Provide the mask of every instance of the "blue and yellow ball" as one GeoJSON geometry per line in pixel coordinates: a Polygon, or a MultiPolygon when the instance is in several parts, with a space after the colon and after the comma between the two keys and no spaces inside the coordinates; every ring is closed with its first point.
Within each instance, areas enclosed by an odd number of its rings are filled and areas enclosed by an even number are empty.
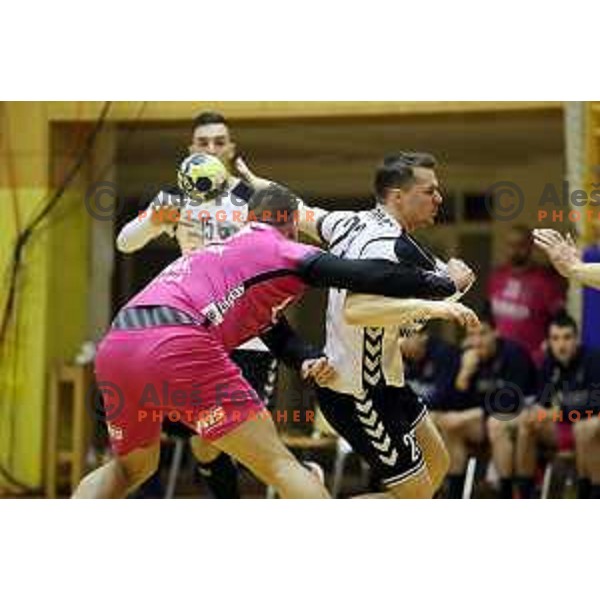
{"type": "Polygon", "coordinates": [[[228,173],[222,162],[217,158],[207,154],[197,153],[189,156],[183,160],[178,169],[178,185],[182,192],[191,199],[202,202],[213,200],[225,192],[227,185],[228,177],[228,173]]]}

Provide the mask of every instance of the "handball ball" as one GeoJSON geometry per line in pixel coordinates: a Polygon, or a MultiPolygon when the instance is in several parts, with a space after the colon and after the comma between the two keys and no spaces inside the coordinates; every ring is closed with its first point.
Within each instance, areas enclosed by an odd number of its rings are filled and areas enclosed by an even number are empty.
{"type": "Polygon", "coordinates": [[[178,184],[180,189],[191,199],[201,201],[208,201],[214,199],[223,193],[226,189],[228,178],[228,173],[224,165],[218,158],[205,154],[197,153],[189,156],[183,160],[178,170],[178,184]]]}

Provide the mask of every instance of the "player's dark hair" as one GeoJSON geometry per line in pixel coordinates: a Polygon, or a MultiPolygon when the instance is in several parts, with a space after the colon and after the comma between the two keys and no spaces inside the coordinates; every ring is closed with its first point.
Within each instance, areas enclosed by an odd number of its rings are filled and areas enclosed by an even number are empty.
{"type": "Polygon", "coordinates": [[[378,167],[375,174],[374,187],[377,199],[381,202],[387,189],[392,188],[406,188],[413,184],[416,180],[414,172],[415,167],[427,168],[431,169],[435,168],[437,163],[435,157],[428,153],[412,152],[402,152],[395,154],[386,156],[383,161],[378,167]]]}
{"type": "Polygon", "coordinates": [[[196,117],[193,121],[192,126],[192,130],[195,131],[198,127],[208,125],[218,124],[222,124],[228,127],[228,124],[224,116],[220,113],[213,111],[205,111],[196,116],[196,117]]]}
{"type": "Polygon", "coordinates": [[[576,335],[578,332],[578,326],[574,318],[570,315],[565,310],[561,310],[553,316],[548,324],[547,330],[547,334],[549,334],[550,328],[552,326],[564,328],[571,328],[576,335]]]}
{"type": "Polygon", "coordinates": [[[255,192],[251,198],[248,205],[249,213],[249,220],[264,222],[274,226],[283,226],[293,221],[296,217],[298,206],[298,198],[292,191],[285,187],[277,184],[270,184],[270,185],[255,192]]]}

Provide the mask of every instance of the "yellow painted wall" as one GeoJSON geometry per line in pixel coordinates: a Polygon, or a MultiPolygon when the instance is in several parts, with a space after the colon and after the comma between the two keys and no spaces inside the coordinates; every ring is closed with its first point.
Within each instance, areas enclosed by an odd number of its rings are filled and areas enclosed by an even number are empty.
{"type": "MultiPolygon", "coordinates": [[[[0,463],[16,477],[32,487],[40,484],[40,473],[46,357],[44,352],[46,331],[48,275],[48,235],[42,234],[32,239],[23,256],[23,267],[19,281],[16,317],[9,328],[6,343],[0,351],[0,463]]],[[[3,103],[0,107],[1,136],[0,145],[0,274],[4,279],[8,274],[17,233],[14,203],[22,227],[39,208],[47,192],[47,166],[48,154],[47,115],[41,103],[3,103]]],[[[4,310],[8,291],[3,278],[0,295],[0,305],[4,310]]]]}
{"type": "MultiPolygon", "coordinates": [[[[86,289],[88,285],[89,220],[82,199],[89,178],[85,168],[61,200],[60,207],[33,236],[25,249],[19,284],[15,319],[10,323],[9,336],[0,356],[0,464],[19,481],[33,488],[41,487],[45,408],[50,365],[57,361],[71,359],[82,341],[87,323],[87,300],[86,289]]],[[[0,272],[4,278],[11,263],[11,255],[16,239],[16,225],[12,198],[17,198],[20,224],[22,229],[48,198],[51,167],[50,124],[45,103],[3,103],[2,108],[3,132],[1,161],[3,169],[0,181],[0,272]]],[[[3,281],[0,305],[4,310],[7,297],[7,289],[3,281]]],[[[0,488],[4,482],[0,474],[0,488]]]]}
{"type": "MultiPolygon", "coordinates": [[[[25,254],[24,266],[19,281],[16,315],[8,331],[7,344],[3,347],[0,359],[0,462],[18,479],[31,486],[39,485],[39,460],[42,450],[43,407],[46,359],[44,351],[48,277],[46,248],[48,236],[42,235],[32,241],[25,254]]],[[[25,190],[20,189],[20,203],[36,204],[44,191],[40,189],[25,190]]],[[[0,203],[5,204],[6,192],[0,192],[0,203]]],[[[4,274],[7,255],[2,255],[2,270],[4,274]]],[[[1,304],[4,308],[4,293],[1,304]]],[[[0,230],[4,233],[4,226],[0,226],[0,230]]]]}

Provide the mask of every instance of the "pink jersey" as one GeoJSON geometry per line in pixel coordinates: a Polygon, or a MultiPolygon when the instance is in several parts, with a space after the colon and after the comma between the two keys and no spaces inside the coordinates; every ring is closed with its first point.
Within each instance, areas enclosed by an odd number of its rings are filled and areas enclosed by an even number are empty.
{"type": "Polygon", "coordinates": [[[277,313],[303,294],[307,286],[299,276],[299,268],[304,259],[319,252],[317,248],[290,241],[271,226],[255,223],[246,226],[239,232],[222,243],[216,243],[182,257],[167,267],[143,290],[127,304],[127,308],[143,306],[166,306],[180,310],[202,322],[209,321],[211,329],[229,352],[264,331],[274,320],[277,313]]]}
{"type": "Polygon", "coordinates": [[[539,365],[543,357],[542,344],[545,338],[547,324],[554,313],[565,304],[565,291],[557,277],[545,267],[533,266],[523,271],[514,270],[510,265],[496,269],[492,274],[488,284],[488,296],[497,328],[501,336],[519,343],[525,347],[535,362],[539,365]]]}

